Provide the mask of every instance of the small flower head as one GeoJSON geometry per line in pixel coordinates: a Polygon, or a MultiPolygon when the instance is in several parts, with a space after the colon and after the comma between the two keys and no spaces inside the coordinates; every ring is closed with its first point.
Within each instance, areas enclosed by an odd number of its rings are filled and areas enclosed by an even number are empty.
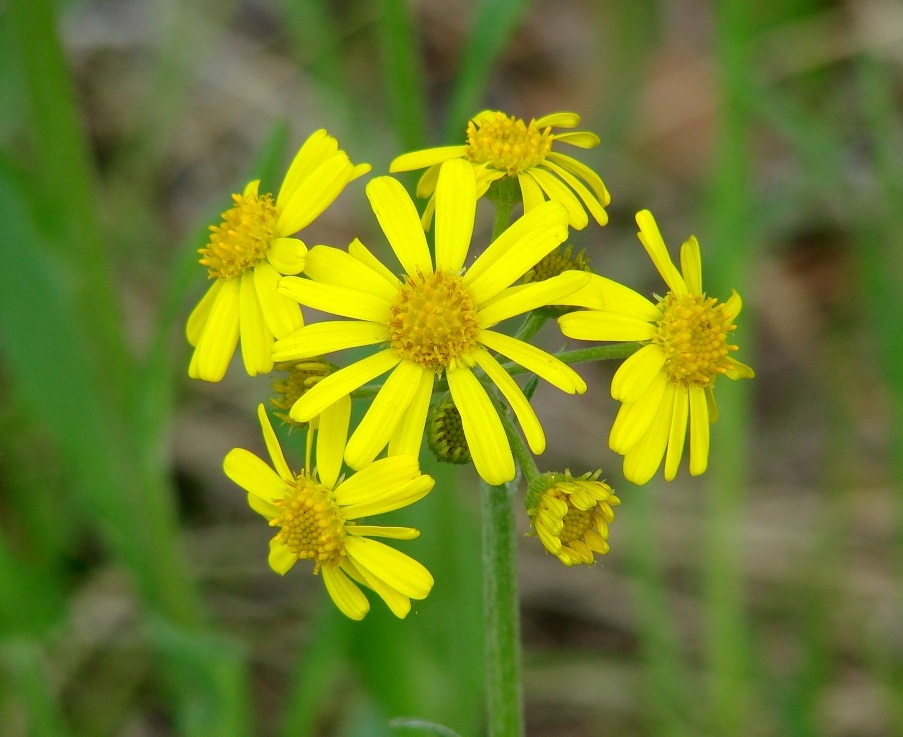
{"type": "Polygon", "coordinates": [[[581,249],[575,256],[573,252],[573,245],[567,244],[560,247],[543,258],[530,270],[525,274],[522,280],[523,283],[532,283],[546,280],[570,270],[590,272],[589,260],[585,253],[585,249],[581,249]]]}
{"type": "Polygon", "coordinates": [[[376,526],[362,523],[360,519],[405,507],[423,497],[433,488],[433,478],[421,474],[416,457],[400,455],[379,460],[347,478],[339,478],[337,468],[313,470],[308,465],[296,474],[289,469],[264,408],[260,404],[258,415],[273,467],[245,449],[234,449],[225,457],[224,468],[226,475],[247,492],[249,505],[278,530],[270,543],[269,564],[276,573],[284,574],[300,560],[312,561],[314,574],[322,575],[327,591],[340,610],[352,619],[361,620],[369,610],[369,602],[358,586],[371,588],[383,599],[395,615],[403,619],[411,609],[410,599],[425,599],[433,584],[432,576],[422,565],[400,552],[371,538],[378,537],[403,540],[415,539],[420,533],[413,528],[376,526]]]}
{"type": "Polygon", "coordinates": [[[592,148],[600,143],[597,135],[583,131],[554,132],[555,128],[574,128],[580,123],[580,117],[574,113],[562,112],[527,121],[496,111],[482,111],[468,122],[465,144],[427,149],[406,154],[395,159],[390,166],[391,173],[427,168],[416,189],[418,196],[430,199],[423,217],[424,226],[429,227],[435,207],[434,195],[441,163],[451,159],[461,159],[473,165],[477,180],[476,198],[482,197],[494,182],[509,179],[519,185],[525,213],[547,200],[557,201],[566,206],[570,228],[583,229],[588,223],[588,213],[602,226],[608,221],[604,208],[610,201],[610,197],[600,177],[583,163],[554,149],[555,143],[564,143],[583,148],[592,148]]]}
{"type": "Polygon", "coordinates": [[[611,395],[622,402],[609,437],[610,448],[624,455],[624,476],[638,485],[649,481],[664,461],[666,480],[674,479],[682,457],[688,428],[690,432],[690,474],[699,475],[707,469],[709,446],[709,425],[718,417],[713,388],[720,375],[735,380],[754,377],[753,370],[732,356],[738,348],[728,340],[743,305],[736,291],[723,303],[703,292],[700,247],[693,235],[681,247],[680,272],[672,262],[654,219],[649,211],[638,212],[639,238],[670,290],[655,303],[616,282],[594,275],[589,285],[564,301],[590,309],[568,313],[558,319],[563,333],[569,337],[588,340],[638,341],[642,347],[622,364],[612,380],[611,395]]]}
{"type": "Polygon", "coordinates": [[[232,194],[233,206],[222,213],[222,223],[210,227],[210,240],[200,251],[200,264],[206,268],[212,284],[189,318],[186,330],[188,341],[195,348],[189,368],[190,377],[215,382],[222,379],[239,342],[246,371],[251,376],[270,371],[273,365],[272,346],[275,340],[293,332],[304,324],[298,304],[276,293],[276,284],[283,275],[298,274],[304,269],[307,252],[306,244],[293,236],[313,221],[335,200],[350,181],[369,171],[369,165],[353,165],[344,151],[339,150],[337,140],[321,129],[313,134],[297,153],[276,196],[259,192],[259,180],[251,181],[241,194],[232,194]]]}
{"type": "Polygon", "coordinates": [[[273,395],[269,401],[275,410],[274,414],[286,423],[303,426],[308,423],[297,422],[291,418],[289,412],[294,403],[312,387],[324,378],[334,372],[336,367],[319,356],[308,360],[281,362],[275,365],[275,369],[284,375],[272,382],[271,387],[273,395]]]}
{"type": "Polygon", "coordinates": [[[472,458],[463,427],[462,418],[452,399],[448,396],[430,409],[427,421],[427,439],[428,445],[439,462],[458,464],[466,464],[471,462],[472,458]]]}
{"type": "Polygon", "coordinates": [[[405,273],[400,279],[357,240],[349,246],[349,253],[322,246],[311,249],[305,271],[309,279],[285,277],[279,291],[305,305],[348,318],[308,325],[275,344],[275,360],[298,360],[343,349],[373,346],[374,353],[342,369],[312,387],[291,409],[292,418],[304,422],[340,397],[387,373],[383,386],[348,442],[344,459],[354,469],[367,464],[388,446],[389,453],[419,454],[434,384],[441,376],[446,382],[477,472],[493,485],[509,481],[516,475],[513,455],[494,401],[476,372],[494,384],[512,409],[534,454],[543,452],[546,440],[539,420],[521,389],[491,351],[521,364],[564,391],[582,394],[587,386],[576,372],[549,354],[492,328],[498,323],[566,297],[587,283],[591,275],[573,270],[539,283],[514,285],[520,277],[567,237],[567,214],[562,204],[547,201],[519,218],[465,270],[472,239],[476,207],[474,167],[459,159],[444,162],[437,182],[435,252],[431,254],[414,204],[398,180],[383,176],[368,182],[367,195],[381,226],[405,273]]]}
{"type": "Polygon", "coordinates": [[[550,473],[537,477],[531,485],[528,494],[528,514],[535,533],[549,552],[557,556],[567,566],[584,564],[589,565],[595,562],[594,554],[605,555],[609,552],[609,526],[614,520],[613,507],[621,503],[607,483],[597,480],[601,472],[587,473],[575,479],[567,470],[564,474],[550,473]]]}

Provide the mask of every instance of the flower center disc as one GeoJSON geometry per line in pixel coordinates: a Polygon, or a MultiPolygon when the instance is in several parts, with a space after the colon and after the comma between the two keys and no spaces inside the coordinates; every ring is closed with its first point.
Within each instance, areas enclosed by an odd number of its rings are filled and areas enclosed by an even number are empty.
{"type": "Polygon", "coordinates": [[[486,163],[497,170],[505,171],[512,176],[542,163],[551,149],[553,137],[550,128],[540,130],[533,120],[527,125],[523,120],[497,112],[490,116],[483,117],[477,122],[471,120],[468,125],[466,157],[476,163],[486,163]]]}
{"type": "Polygon", "coordinates": [[[727,343],[728,333],[735,329],[731,318],[725,313],[724,305],[713,298],[707,298],[701,295],[687,295],[679,297],[669,293],[660,303],[664,313],[653,341],[661,346],[665,353],[666,358],[664,367],[672,383],[678,383],[687,387],[692,386],[709,387],[719,375],[725,373],[734,366],[729,356],[730,351],[738,350],[736,346],[727,343]]]}
{"type": "Polygon", "coordinates": [[[276,237],[278,215],[272,195],[252,196],[233,194],[234,206],[222,213],[223,222],[217,226],[210,226],[211,235],[207,246],[199,251],[202,257],[199,262],[208,268],[210,278],[229,279],[240,275],[266,257],[266,253],[271,240],[276,237]]]}
{"type": "Polygon", "coordinates": [[[274,502],[282,514],[273,519],[270,524],[281,528],[275,538],[302,559],[315,561],[315,573],[323,563],[340,564],[344,556],[345,522],[344,516],[329,489],[304,475],[298,477],[296,483],[282,499],[274,502]]]}
{"type": "Polygon", "coordinates": [[[391,347],[403,358],[435,371],[455,367],[459,361],[464,361],[475,346],[479,332],[476,304],[459,275],[440,271],[434,273],[409,276],[391,309],[389,328],[391,347]]]}
{"type": "Polygon", "coordinates": [[[595,527],[595,506],[588,510],[582,510],[575,507],[570,501],[568,495],[561,493],[555,496],[568,504],[568,510],[562,519],[563,528],[558,537],[564,546],[576,540],[581,540],[587,531],[595,527]]]}

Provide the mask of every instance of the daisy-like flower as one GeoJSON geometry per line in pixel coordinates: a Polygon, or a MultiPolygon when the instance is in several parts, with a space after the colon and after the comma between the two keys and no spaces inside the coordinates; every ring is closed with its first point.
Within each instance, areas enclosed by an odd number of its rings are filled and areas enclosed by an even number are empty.
{"type": "Polygon", "coordinates": [[[535,532],[545,548],[567,566],[595,563],[594,553],[605,555],[609,552],[609,526],[614,520],[613,507],[619,505],[620,501],[606,482],[597,480],[601,472],[587,473],[575,479],[567,470],[564,474],[551,473],[540,476],[531,485],[529,496],[536,500],[528,507],[528,514],[535,532]]]}
{"type": "Polygon", "coordinates": [[[478,473],[492,485],[513,480],[516,466],[495,404],[480,379],[481,373],[498,388],[514,412],[534,453],[544,451],[545,439],[541,424],[523,392],[489,350],[498,352],[569,393],[584,392],[587,385],[577,373],[550,354],[491,328],[496,324],[570,294],[590,280],[587,273],[574,271],[531,285],[510,286],[567,236],[567,214],[563,206],[551,201],[535,208],[514,223],[462,274],[472,238],[476,205],[476,180],[471,166],[459,159],[444,163],[436,187],[435,265],[413,202],[400,183],[388,176],[369,181],[366,192],[378,220],[406,275],[399,279],[357,240],[347,251],[318,246],[310,250],[305,272],[309,279],[285,277],[279,290],[306,306],[351,319],[310,324],[274,344],[275,360],[298,360],[354,347],[378,346],[376,352],[324,378],[303,395],[291,409],[291,416],[300,422],[316,415],[338,398],[391,371],[347,445],[344,459],[353,469],[367,465],[388,445],[389,454],[419,454],[434,381],[443,374],[463,425],[463,431],[478,473]]]}
{"type": "Polygon", "coordinates": [[[644,484],[654,475],[665,458],[665,479],[674,479],[682,457],[689,421],[690,441],[689,473],[697,475],[706,471],[709,449],[709,424],[718,418],[712,386],[720,375],[734,380],[754,377],[754,370],[730,356],[738,347],[728,342],[743,303],[735,290],[725,303],[705,295],[702,287],[701,260],[698,241],[692,236],[681,246],[681,271],[674,266],[651,212],[638,212],[639,238],[670,290],[656,304],[630,289],[599,275],[569,302],[592,308],[566,314],[558,319],[564,335],[585,340],[618,341],[639,341],[643,346],[620,366],[612,380],[611,395],[622,403],[609,436],[610,448],[624,456],[624,476],[635,483],[644,484]]]}
{"type": "Polygon", "coordinates": [[[451,159],[463,159],[473,165],[477,179],[476,198],[483,196],[493,182],[507,177],[516,179],[520,186],[525,213],[547,200],[558,201],[567,208],[570,226],[578,230],[587,226],[589,212],[601,226],[609,220],[604,209],[610,202],[610,196],[601,179],[592,169],[570,156],[551,150],[556,141],[583,148],[592,148],[601,143],[597,135],[583,131],[552,133],[553,128],[575,128],[581,120],[578,114],[570,112],[557,112],[528,122],[498,111],[482,111],[468,122],[466,144],[426,149],[402,155],[391,162],[389,171],[393,173],[427,168],[417,187],[417,196],[431,198],[423,217],[424,227],[429,226],[435,203],[434,193],[441,163],[451,159]]]}
{"type": "Polygon", "coordinates": [[[259,192],[259,180],[250,182],[242,194],[233,194],[234,206],[222,214],[222,224],[211,226],[210,242],[199,253],[213,283],[189,317],[186,330],[188,341],[195,348],[189,367],[190,377],[215,382],[223,378],[240,338],[244,365],[249,376],[269,372],[273,366],[272,345],[275,339],[292,333],[304,324],[297,303],[277,293],[276,284],[283,275],[301,273],[308,250],[302,241],[291,236],[307,226],[335,200],[349,182],[370,170],[369,164],[353,165],[344,151],[339,150],[337,140],[322,129],[310,136],[296,155],[275,199],[271,194],[259,192]]]}
{"type": "Polygon", "coordinates": [[[351,619],[360,620],[369,612],[369,601],[357,584],[370,588],[380,596],[396,616],[403,619],[411,609],[411,599],[424,599],[432,588],[433,578],[424,566],[401,552],[371,538],[378,537],[405,540],[415,539],[420,532],[413,528],[376,526],[360,523],[361,518],[402,508],[424,497],[433,487],[434,479],[421,473],[416,457],[399,455],[379,460],[346,479],[340,479],[337,471],[312,471],[308,466],[296,474],[290,470],[262,403],[258,408],[258,415],[272,466],[247,450],[234,448],[225,458],[224,469],[228,477],[247,492],[249,505],[279,530],[270,543],[269,564],[276,573],[285,574],[299,560],[313,560],[314,573],[322,575],[327,590],[337,607],[351,619]]]}

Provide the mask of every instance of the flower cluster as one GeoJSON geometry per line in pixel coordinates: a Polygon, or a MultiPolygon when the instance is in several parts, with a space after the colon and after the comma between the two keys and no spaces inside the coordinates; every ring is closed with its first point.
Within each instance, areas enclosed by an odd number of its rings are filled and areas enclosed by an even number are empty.
{"type": "Polygon", "coordinates": [[[608,192],[598,173],[555,148],[561,143],[588,149],[600,144],[594,133],[575,131],[580,119],[575,113],[557,113],[529,121],[486,110],[468,122],[465,144],[406,153],[391,162],[390,173],[424,169],[416,194],[427,201],[421,210],[396,178],[378,175],[366,182],[365,195],[396,261],[386,264],[358,238],[344,249],[322,244],[309,249],[298,237],[369,165],[354,163],[325,130],[312,134],[296,155],[275,198],[252,181],[212,230],[200,260],[213,283],[188,320],[187,337],[194,349],[188,375],[211,382],[221,381],[240,341],[244,369],[250,376],[275,370],[273,411],[283,422],[306,431],[305,465],[297,473],[288,467],[263,404],[257,410],[272,467],[245,449],[235,449],[225,458],[225,473],[248,493],[249,506],[279,530],[271,542],[269,564],[282,575],[299,560],[309,560],[341,612],[360,620],[370,607],[361,587],[372,590],[400,618],[429,593],[434,580],[422,565],[374,537],[408,541],[420,534],[413,528],[372,525],[363,519],[405,507],[426,495],[435,482],[418,467],[424,441],[441,461],[472,464],[485,483],[498,486],[515,480],[519,468],[529,484],[525,502],[532,527],[545,548],[566,565],[589,564],[608,551],[609,528],[620,500],[599,474],[540,473],[532,457],[545,451],[545,432],[530,399],[539,378],[567,394],[583,394],[588,386],[563,355],[550,354],[530,341],[545,321],[556,321],[564,336],[578,340],[630,343],[610,389],[621,405],[609,437],[610,448],[624,456],[623,476],[641,485],[663,465],[666,480],[676,475],[689,431],[689,472],[702,474],[708,462],[709,426],[716,416],[713,388],[717,377],[750,378],[753,370],[736,360],[730,337],[742,304],[737,293],[722,303],[702,291],[700,248],[693,236],[682,247],[678,272],[649,211],[638,212],[639,238],[667,286],[666,295],[653,301],[593,271],[585,257],[566,243],[570,230],[607,222],[608,192]],[[486,243],[474,232],[478,201],[485,196],[497,205],[496,230],[486,243]],[[365,405],[355,428],[349,426],[355,399],[365,405]],[[522,203],[523,213],[511,222],[513,202],[522,203]],[[304,310],[317,311],[318,321],[305,323],[304,310]],[[533,375],[524,385],[514,377],[533,375]]]}

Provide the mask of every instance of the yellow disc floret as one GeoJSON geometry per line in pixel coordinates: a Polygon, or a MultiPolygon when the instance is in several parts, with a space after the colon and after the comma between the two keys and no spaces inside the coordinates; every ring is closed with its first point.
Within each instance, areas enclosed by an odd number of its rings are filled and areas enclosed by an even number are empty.
{"type": "Polygon", "coordinates": [[[222,213],[223,222],[217,226],[210,226],[211,235],[207,246],[199,251],[201,255],[200,263],[207,267],[210,278],[230,279],[239,276],[265,258],[270,243],[277,235],[277,225],[278,213],[272,195],[248,195],[232,194],[234,206],[222,213]]]}
{"type": "Polygon", "coordinates": [[[665,355],[664,368],[671,382],[686,387],[694,386],[710,387],[718,376],[732,369],[734,365],[728,354],[739,347],[728,344],[728,335],[735,327],[731,316],[726,313],[724,303],[718,303],[716,299],[694,294],[679,296],[670,293],[658,304],[663,312],[653,342],[661,347],[665,355]]]}
{"type": "Polygon", "coordinates": [[[270,525],[281,527],[275,539],[297,555],[298,559],[315,561],[315,573],[323,564],[338,565],[343,561],[345,549],[345,516],[334,498],[332,491],[309,476],[303,474],[298,477],[283,498],[273,501],[281,514],[271,520],[270,525]]]}
{"type": "Polygon", "coordinates": [[[544,161],[551,148],[554,138],[549,127],[541,130],[533,120],[529,124],[513,116],[508,116],[501,112],[497,112],[480,116],[468,123],[466,157],[471,161],[478,164],[486,163],[494,169],[507,172],[511,176],[536,166],[544,161]]]}
{"type": "Polygon", "coordinates": [[[435,273],[410,275],[391,308],[389,330],[391,346],[401,357],[438,372],[462,364],[471,365],[469,355],[476,346],[479,333],[477,308],[474,300],[460,275],[439,270],[435,273]]]}

